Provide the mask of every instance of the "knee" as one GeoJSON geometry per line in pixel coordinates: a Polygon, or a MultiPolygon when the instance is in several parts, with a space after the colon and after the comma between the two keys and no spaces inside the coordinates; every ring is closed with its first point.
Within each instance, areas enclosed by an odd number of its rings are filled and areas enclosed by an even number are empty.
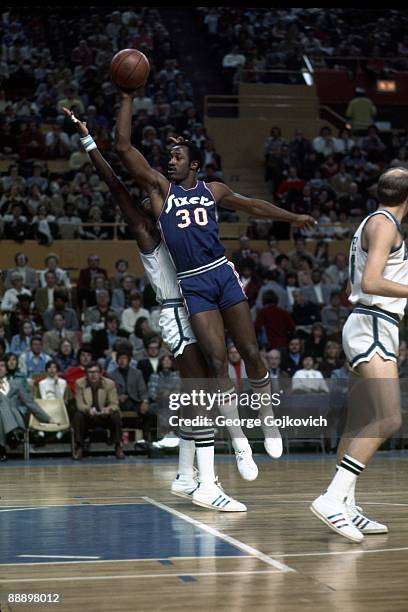
{"type": "Polygon", "coordinates": [[[227,375],[227,364],[226,360],[218,356],[209,356],[208,363],[211,375],[214,377],[219,378],[223,377],[227,375]]]}
{"type": "Polygon", "coordinates": [[[258,346],[254,343],[249,343],[249,344],[240,349],[240,353],[246,365],[250,364],[255,367],[261,363],[262,364],[259,352],[258,346]]]}
{"type": "Polygon", "coordinates": [[[389,437],[395,434],[401,429],[402,425],[402,417],[400,413],[388,418],[385,422],[385,433],[384,437],[388,438],[389,437]]]}

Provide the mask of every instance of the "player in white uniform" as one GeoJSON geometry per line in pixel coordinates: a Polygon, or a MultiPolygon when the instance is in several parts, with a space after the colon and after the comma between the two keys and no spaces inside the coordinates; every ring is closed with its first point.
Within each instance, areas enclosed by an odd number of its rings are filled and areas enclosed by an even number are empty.
{"type": "MultiPolygon", "coordinates": [[[[141,257],[146,273],[162,309],[159,322],[164,340],[169,346],[177,360],[180,373],[183,378],[203,379],[208,377],[208,368],[205,360],[200,351],[190,325],[179,288],[175,269],[153,219],[140,207],[135,205],[131,196],[120,180],[98,150],[84,123],[78,120],[70,110],[64,109],[68,117],[74,122],[81,137],[81,141],[99,175],[109,188],[113,197],[127,220],[130,232],[138,244],[141,257]]],[[[178,496],[191,499],[194,504],[224,512],[237,512],[246,511],[246,506],[226,494],[217,482],[214,471],[214,432],[212,428],[180,428],[179,462],[178,473],[171,487],[171,492],[178,496]],[[198,469],[198,483],[194,476],[194,458],[196,454],[198,469]]],[[[252,453],[236,453],[237,467],[244,479],[251,480],[258,469],[252,458],[252,453]]]]}
{"type": "Polygon", "coordinates": [[[362,221],[351,242],[349,265],[351,291],[349,300],[355,306],[343,329],[343,347],[351,367],[360,378],[354,377],[353,398],[358,397],[349,410],[348,421],[357,421],[359,412],[374,409],[368,423],[349,428],[350,433],[345,432],[339,444],[337,460],[337,471],[326,492],[319,496],[311,505],[312,512],[332,529],[352,541],[361,542],[365,535],[389,532],[387,527],[364,516],[361,510],[355,503],[355,489],[357,478],[381,444],[401,427],[400,393],[397,362],[399,343],[399,322],[403,318],[408,296],[408,256],[402,233],[401,222],[408,211],[408,170],[404,168],[393,168],[383,173],[378,182],[379,209],[362,221]]]}

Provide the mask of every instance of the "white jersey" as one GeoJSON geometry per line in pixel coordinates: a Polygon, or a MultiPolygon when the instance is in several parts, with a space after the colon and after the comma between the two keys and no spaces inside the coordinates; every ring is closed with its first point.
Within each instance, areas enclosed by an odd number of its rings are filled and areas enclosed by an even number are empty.
{"type": "Polygon", "coordinates": [[[367,306],[374,306],[389,312],[397,314],[402,318],[406,307],[407,299],[403,298],[387,297],[367,294],[363,292],[361,285],[363,275],[367,259],[367,252],[362,245],[362,237],[364,228],[366,223],[372,216],[380,214],[385,216],[396,225],[398,231],[401,236],[401,244],[390,251],[383,273],[384,278],[391,281],[406,285],[408,284],[408,255],[407,248],[403,239],[401,225],[391,212],[384,210],[378,210],[363,220],[353,237],[350,250],[349,263],[349,270],[351,286],[351,294],[349,298],[350,302],[354,305],[358,303],[367,306]]]}
{"type": "Polygon", "coordinates": [[[168,250],[162,240],[153,251],[147,254],[140,252],[140,256],[147,276],[154,291],[158,302],[161,303],[165,300],[174,300],[172,299],[182,300],[182,296],[179,289],[176,271],[171,259],[168,250]]]}

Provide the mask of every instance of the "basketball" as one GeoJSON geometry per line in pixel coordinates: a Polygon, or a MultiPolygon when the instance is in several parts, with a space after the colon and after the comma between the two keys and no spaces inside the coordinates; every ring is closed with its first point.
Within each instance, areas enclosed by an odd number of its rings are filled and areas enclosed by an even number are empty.
{"type": "Polygon", "coordinates": [[[143,86],[146,82],[150,72],[150,65],[146,56],[141,52],[135,49],[123,49],[114,55],[111,62],[110,72],[112,81],[120,88],[130,90],[134,90],[143,86]]]}

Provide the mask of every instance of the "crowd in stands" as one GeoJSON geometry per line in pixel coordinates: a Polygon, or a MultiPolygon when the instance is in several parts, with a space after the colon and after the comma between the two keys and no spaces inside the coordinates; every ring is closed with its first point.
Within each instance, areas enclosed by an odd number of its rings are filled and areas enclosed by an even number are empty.
{"type": "MultiPolygon", "coordinates": [[[[165,173],[167,167],[167,150],[170,136],[186,135],[203,149],[204,161],[201,177],[221,177],[221,160],[206,132],[195,104],[191,82],[179,68],[176,50],[157,10],[137,7],[124,11],[78,7],[78,15],[57,7],[52,11],[38,9],[34,17],[19,9],[3,12],[0,24],[0,162],[7,163],[0,181],[0,236],[21,242],[27,239],[36,239],[42,244],[50,244],[57,238],[112,239],[113,228],[102,224],[119,224],[114,237],[128,239],[127,230],[119,211],[114,207],[106,189],[93,170],[88,156],[82,149],[75,127],[63,113],[62,106],[72,110],[85,120],[101,152],[115,165],[117,161],[113,153],[114,122],[118,103],[117,91],[109,76],[110,62],[115,52],[122,48],[136,47],[147,55],[151,64],[150,78],[144,90],[135,98],[131,139],[138,144],[152,167],[165,173]]],[[[118,174],[127,177],[119,165],[118,174]]]]}
{"type": "Polygon", "coordinates": [[[230,76],[233,86],[240,80],[255,82],[298,82],[303,55],[311,57],[314,65],[340,69],[355,69],[355,64],[347,58],[359,57],[366,58],[359,64],[369,77],[383,77],[395,71],[406,71],[408,67],[408,38],[406,32],[408,18],[405,11],[396,9],[371,9],[331,8],[324,9],[307,7],[289,8],[242,7],[197,7],[197,19],[208,36],[211,55],[215,60],[215,66],[220,67],[230,76]],[[278,74],[269,71],[281,71],[280,80],[278,74]]]}
{"type": "MultiPolygon", "coordinates": [[[[67,403],[77,442],[74,459],[82,459],[87,428],[96,425],[100,418],[110,430],[117,458],[124,458],[121,440],[121,415],[129,417],[134,426],[143,431],[143,439],[138,444],[138,449],[146,449],[159,429],[161,441],[154,443],[160,447],[164,439],[173,438],[166,424],[168,396],[180,388],[180,380],[173,358],[161,338],[158,320],[160,308],[144,278],[137,278],[129,272],[127,262],[121,259],[116,262],[116,272],[110,279],[97,255],[91,255],[73,287],[66,271],[59,267],[58,257],[51,253],[46,258],[43,271],[31,268],[25,254],[21,252],[15,256],[15,267],[5,272],[0,310],[0,362],[5,364],[5,376],[32,398],[64,399],[67,403]]],[[[242,236],[239,248],[232,256],[248,299],[262,356],[272,379],[273,388],[286,389],[292,393],[329,393],[328,379],[346,379],[349,373],[341,349],[341,330],[351,310],[347,295],[348,268],[346,256],[340,253],[330,258],[327,250],[311,252],[302,236],[296,238],[293,250],[287,254],[282,253],[277,238],[270,237],[268,251],[260,253],[253,249],[248,236],[242,236]]],[[[230,375],[239,387],[246,377],[244,365],[235,347],[229,343],[230,375]]],[[[399,360],[401,378],[408,375],[408,357],[406,341],[403,337],[399,360]]],[[[0,434],[0,456],[5,457],[4,443],[0,434]]]]}
{"type": "MultiPolygon", "coordinates": [[[[125,11],[79,8],[68,15],[66,9],[40,9],[34,18],[18,8],[3,13],[0,25],[2,88],[0,92],[0,236],[21,243],[30,238],[49,246],[56,238],[128,239],[127,227],[80,145],[71,123],[60,113],[63,105],[84,117],[100,149],[122,176],[127,177],[111,150],[118,97],[109,77],[110,58],[118,49],[134,46],[145,52],[151,61],[151,76],[143,94],[134,99],[133,138],[155,170],[166,171],[168,138],[173,135],[188,135],[203,151],[204,161],[201,178],[222,180],[222,162],[204,128],[195,105],[193,87],[178,65],[176,49],[156,9],[135,7],[125,11]]],[[[42,270],[34,270],[23,251],[15,255],[15,266],[3,272],[0,294],[0,399],[12,392],[20,398],[20,418],[9,411],[7,424],[0,417],[0,459],[6,458],[5,447],[28,413],[35,413],[32,397],[65,400],[75,432],[75,459],[81,459],[87,443],[87,429],[98,423],[108,424],[117,459],[123,459],[122,428],[125,419],[144,433],[138,447],[145,450],[160,426],[165,437],[166,398],[181,385],[174,362],[160,335],[158,306],[145,279],[135,277],[126,260],[117,260],[115,273],[110,279],[98,255],[92,255],[74,283],[57,256],[49,252],[42,270]]],[[[374,126],[360,134],[345,129],[335,136],[327,126],[311,141],[298,129],[290,142],[283,137],[278,127],[273,127],[265,144],[265,177],[277,202],[291,211],[312,214],[319,222],[316,230],[300,231],[291,253],[283,254],[278,243],[286,230],[277,222],[268,233],[268,251],[259,254],[244,235],[233,258],[248,298],[261,351],[275,390],[286,388],[295,393],[328,393],[327,379],[345,379],[349,375],[341,349],[341,330],[350,311],[346,290],[348,275],[346,254],[332,255],[332,241],[351,236],[346,221],[356,221],[377,207],[375,184],[385,165],[407,166],[407,134],[395,134],[387,141],[374,126]],[[312,253],[307,247],[308,240],[318,240],[312,253]]],[[[262,69],[299,66],[298,52],[340,53],[344,41],[361,43],[361,52],[368,52],[365,22],[345,35],[342,28],[351,25],[348,10],[282,9],[198,8],[200,16],[220,57],[231,50],[241,65],[255,64],[262,69]],[[297,19],[302,16],[302,31],[297,19]]],[[[392,39],[382,37],[380,10],[370,34],[386,57],[398,47],[398,55],[408,55],[396,11],[390,11],[392,39]]],[[[246,376],[242,361],[234,346],[228,345],[230,374],[238,386],[246,376]]],[[[399,363],[401,377],[408,376],[408,351],[405,338],[401,345],[399,363]]],[[[252,237],[265,237],[261,225],[252,230],[252,237]]],[[[38,420],[46,422],[48,417],[37,410],[38,420]]],[[[234,57],[225,62],[234,69],[234,57]]]]}
{"type": "MultiPolygon", "coordinates": [[[[355,224],[377,208],[376,184],[380,174],[390,166],[408,167],[408,132],[394,132],[384,136],[375,125],[371,125],[366,129],[351,130],[344,128],[335,134],[330,126],[323,126],[314,139],[307,139],[301,129],[295,130],[292,140],[284,138],[278,126],[272,126],[264,147],[265,177],[277,202],[285,208],[294,212],[311,214],[319,223],[316,229],[301,232],[305,238],[326,241],[349,238],[353,229],[346,224],[355,224]]],[[[276,231],[272,227],[272,231],[276,236],[276,231]]]]}

